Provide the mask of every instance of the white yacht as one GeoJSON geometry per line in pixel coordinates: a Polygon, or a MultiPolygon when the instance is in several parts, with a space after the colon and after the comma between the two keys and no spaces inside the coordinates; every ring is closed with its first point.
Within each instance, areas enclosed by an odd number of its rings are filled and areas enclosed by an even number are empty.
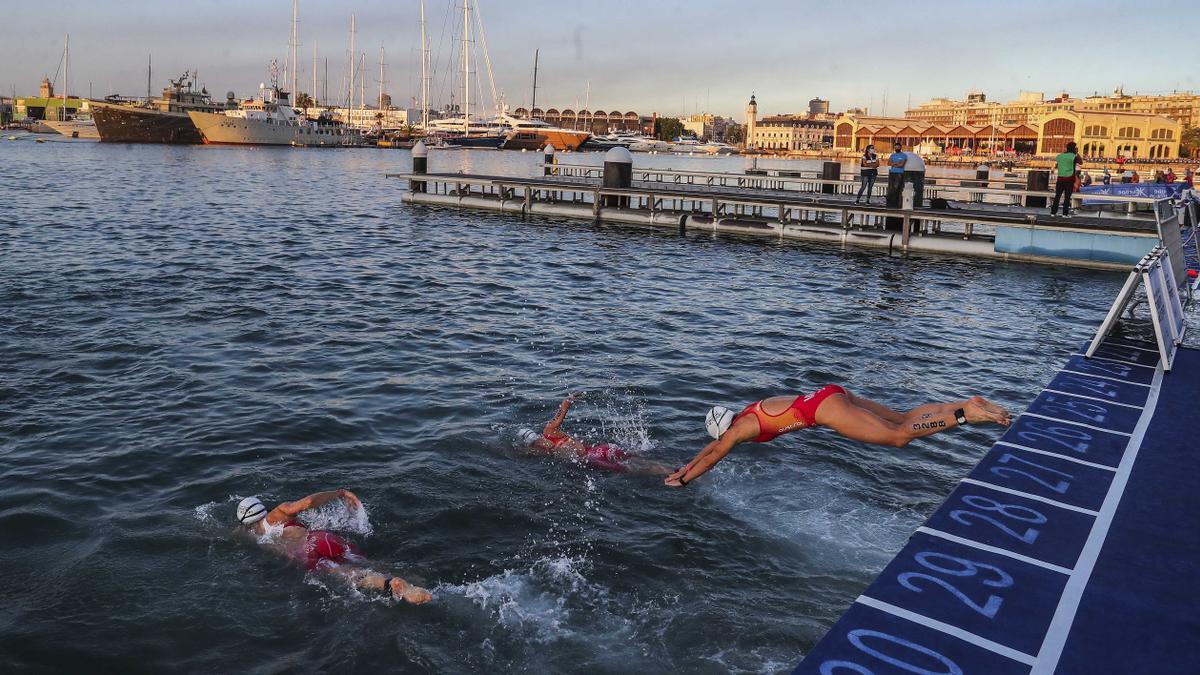
{"type": "Polygon", "coordinates": [[[207,144],[282,145],[313,147],[341,147],[361,144],[361,136],[357,131],[325,117],[314,120],[303,118],[291,105],[288,92],[280,91],[273,75],[271,88],[264,88],[262,98],[241,103],[238,109],[217,113],[188,111],[189,116],[207,144]]]}

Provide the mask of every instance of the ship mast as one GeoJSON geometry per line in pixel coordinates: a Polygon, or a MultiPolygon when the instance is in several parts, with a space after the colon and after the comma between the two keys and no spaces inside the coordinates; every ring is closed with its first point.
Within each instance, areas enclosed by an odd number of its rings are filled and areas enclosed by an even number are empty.
{"type": "Polygon", "coordinates": [[[428,134],[428,62],[429,54],[428,43],[426,34],[425,11],[425,5],[424,0],[420,1],[420,23],[422,48],[421,65],[422,70],[421,79],[422,131],[428,134]]]}
{"type": "Polygon", "coordinates": [[[148,54],[147,77],[147,104],[149,104],[152,98],[152,54],[148,54]]]}
{"type": "Polygon", "coordinates": [[[295,102],[298,64],[297,59],[297,0],[292,0],[292,28],[290,44],[290,90],[291,102],[294,107],[295,102]]]}
{"type": "Polygon", "coordinates": [[[462,99],[463,109],[462,118],[462,135],[467,136],[470,132],[470,19],[470,9],[469,0],[462,0],[462,99]]]}
{"type": "Polygon", "coordinates": [[[359,73],[360,94],[359,107],[365,111],[365,51],[360,54],[359,73]]]}
{"type": "Polygon", "coordinates": [[[60,119],[64,122],[67,118],[67,111],[69,84],[69,34],[67,34],[65,39],[64,56],[64,86],[63,84],[62,108],[60,112],[60,119]]]}
{"type": "Polygon", "coordinates": [[[537,76],[538,72],[539,50],[535,48],[535,60],[533,72],[533,78],[532,97],[529,115],[529,119],[533,119],[534,112],[533,112],[536,107],[537,76]]]}
{"type": "Polygon", "coordinates": [[[378,108],[381,113],[384,108],[383,97],[384,97],[385,79],[385,53],[384,46],[381,44],[380,53],[380,78],[379,85],[378,108]]]}
{"type": "Polygon", "coordinates": [[[353,12],[351,18],[350,41],[350,47],[348,55],[349,67],[349,74],[346,95],[347,118],[351,117],[351,110],[353,106],[353,99],[352,94],[354,81],[356,53],[355,48],[356,19],[353,12]]]}
{"type": "Polygon", "coordinates": [[[314,38],[313,62],[312,73],[312,93],[309,98],[313,101],[314,108],[318,106],[317,95],[318,61],[318,50],[319,40],[314,38]]]}

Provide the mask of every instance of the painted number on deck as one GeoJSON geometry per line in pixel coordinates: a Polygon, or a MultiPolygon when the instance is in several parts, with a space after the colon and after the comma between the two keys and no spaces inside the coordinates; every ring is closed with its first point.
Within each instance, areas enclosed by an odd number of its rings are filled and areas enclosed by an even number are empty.
{"type": "MultiPolygon", "coordinates": [[[[1042,524],[1048,521],[1045,515],[1031,508],[1013,504],[1003,504],[982,495],[967,495],[962,498],[963,503],[983,512],[993,512],[1012,520],[1035,524],[1042,524]]],[[[999,520],[984,513],[962,509],[950,511],[950,518],[966,526],[971,526],[980,521],[989,523],[1006,534],[1028,544],[1032,544],[1038,537],[1040,530],[1032,527],[1026,528],[1023,533],[1013,529],[999,520]]]]}
{"type": "Polygon", "coordinates": [[[1008,479],[1015,477],[1021,480],[1029,480],[1060,494],[1065,494],[1069,489],[1073,475],[1022,458],[1006,452],[997,460],[997,464],[1005,464],[1009,466],[994,466],[989,469],[991,473],[1001,478],[1008,479]],[[1026,469],[1031,469],[1042,473],[1041,477],[1026,469]],[[1018,464],[1022,468],[1015,468],[1018,464]]]}
{"type": "Polygon", "coordinates": [[[1104,375],[1122,378],[1128,375],[1133,369],[1131,366],[1109,362],[1099,361],[1087,361],[1081,360],[1073,364],[1067,369],[1092,372],[1104,375]]]}
{"type": "Polygon", "coordinates": [[[1044,398],[1044,403],[1037,412],[1063,418],[1070,416],[1101,424],[1108,418],[1109,410],[1100,404],[1049,395],[1044,398]]]}
{"type": "MultiPolygon", "coordinates": [[[[923,675],[963,675],[963,670],[955,662],[936,651],[896,636],[884,632],[866,629],[856,629],[848,632],[847,638],[852,645],[864,654],[903,671],[923,675]],[[930,659],[940,665],[942,669],[928,670],[930,659]],[[919,655],[925,657],[920,660],[921,665],[912,663],[911,659],[919,655]],[[867,638],[877,641],[874,645],[867,644],[867,638]],[[901,650],[901,656],[896,656],[897,648],[901,650]]],[[[871,675],[874,671],[860,664],[843,660],[830,660],[822,663],[820,667],[820,675],[838,675],[848,672],[871,675]]]]}
{"type": "Polygon", "coordinates": [[[1031,420],[1024,424],[1022,431],[1017,432],[1017,436],[1027,441],[1043,439],[1057,446],[1071,450],[1078,453],[1086,453],[1093,435],[1078,429],[1062,426],[1058,426],[1041,421],[1035,421],[1031,420]]]}
{"type": "MultiPolygon", "coordinates": [[[[1013,585],[1013,578],[998,567],[932,551],[922,551],[914,557],[919,564],[932,571],[945,575],[957,577],[973,577],[983,571],[996,578],[981,578],[977,580],[985,586],[993,588],[1005,588],[1013,585]],[[949,567],[945,566],[946,562],[951,563],[949,567]]],[[[995,617],[1003,602],[1001,597],[991,593],[982,605],[974,601],[950,582],[930,574],[918,572],[908,572],[898,575],[897,579],[900,584],[909,590],[919,593],[925,590],[917,585],[917,580],[925,580],[947,590],[969,608],[990,619],[995,617]]]]}
{"type": "Polygon", "coordinates": [[[1062,381],[1073,385],[1092,394],[1114,399],[1119,398],[1120,392],[1117,386],[1100,380],[1096,380],[1086,379],[1086,376],[1064,376],[1062,381]]]}

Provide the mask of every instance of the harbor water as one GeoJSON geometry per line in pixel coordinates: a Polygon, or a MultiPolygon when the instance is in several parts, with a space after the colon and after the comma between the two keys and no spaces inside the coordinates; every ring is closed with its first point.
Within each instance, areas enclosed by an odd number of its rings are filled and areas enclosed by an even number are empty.
{"type": "MultiPolygon", "coordinates": [[[[704,412],[715,403],[735,408],[768,395],[805,392],[832,381],[898,408],[982,393],[1018,413],[1097,326],[1124,279],[1117,273],[845,250],[830,246],[693,235],[402,206],[403,183],[383,176],[410,168],[407,151],[114,145],[0,140],[0,528],[1,660],[7,670],[115,672],[779,672],[798,662],[999,435],[995,427],[972,427],[893,449],[851,442],[819,429],[737,449],[713,472],[684,489],[666,488],[659,477],[610,474],[520,453],[514,440],[520,427],[541,427],[567,392],[586,391],[563,428],[676,467],[705,445],[704,412]],[[364,518],[327,508],[313,522],[343,532],[371,558],[431,590],[435,599],[420,608],[369,598],[293,566],[233,534],[235,504],[249,494],[272,504],[337,486],[354,490],[366,505],[364,518]]],[[[430,170],[535,175],[540,153],[434,151],[430,170]]],[[[741,169],[744,158],[638,157],[674,168],[741,169]]]]}

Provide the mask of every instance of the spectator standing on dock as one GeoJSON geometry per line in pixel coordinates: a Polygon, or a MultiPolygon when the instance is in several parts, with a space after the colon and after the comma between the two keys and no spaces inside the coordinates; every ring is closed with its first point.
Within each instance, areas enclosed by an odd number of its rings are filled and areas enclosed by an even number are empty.
{"type": "Polygon", "coordinates": [[[914,208],[923,208],[923,191],[926,167],[922,157],[915,152],[910,151],[905,153],[907,160],[904,165],[904,171],[903,175],[904,181],[912,184],[914,193],[914,208]]]}
{"type": "Polygon", "coordinates": [[[1106,168],[1105,166],[1101,180],[1103,185],[1110,185],[1112,180],[1112,176],[1107,166],[1106,168]]]}
{"type": "Polygon", "coordinates": [[[1089,172],[1083,171],[1080,176],[1081,182],[1081,187],[1087,187],[1092,185],[1093,180],[1089,172]]]}
{"type": "Polygon", "coordinates": [[[893,151],[888,160],[889,168],[886,205],[890,208],[899,208],[904,176],[904,167],[908,160],[907,154],[903,150],[901,142],[896,142],[893,147],[893,151]]]}
{"type": "Polygon", "coordinates": [[[875,150],[873,144],[867,146],[860,161],[860,188],[855,203],[859,203],[865,191],[867,204],[870,203],[873,187],[877,179],[879,163],[879,157],[875,150]]]}
{"type": "Polygon", "coordinates": [[[1174,183],[1177,179],[1177,175],[1174,173],[1173,168],[1169,167],[1165,175],[1165,179],[1166,183],[1170,184],[1174,183]]]}
{"type": "Polygon", "coordinates": [[[1194,187],[1194,174],[1193,169],[1187,168],[1184,176],[1183,181],[1187,186],[1190,189],[1194,187]]]}
{"type": "Polygon", "coordinates": [[[1135,171],[1130,171],[1130,182],[1135,184],[1140,183],[1140,175],[1135,171]]]}
{"type": "Polygon", "coordinates": [[[1068,142],[1065,151],[1056,156],[1057,176],[1054,199],[1051,205],[1051,215],[1054,216],[1058,214],[1060,199],[1062,202],[1063,217],[1070,217],[1071,201],[1082,160],[1078,154],[1076,142],[1068,142]]]}

